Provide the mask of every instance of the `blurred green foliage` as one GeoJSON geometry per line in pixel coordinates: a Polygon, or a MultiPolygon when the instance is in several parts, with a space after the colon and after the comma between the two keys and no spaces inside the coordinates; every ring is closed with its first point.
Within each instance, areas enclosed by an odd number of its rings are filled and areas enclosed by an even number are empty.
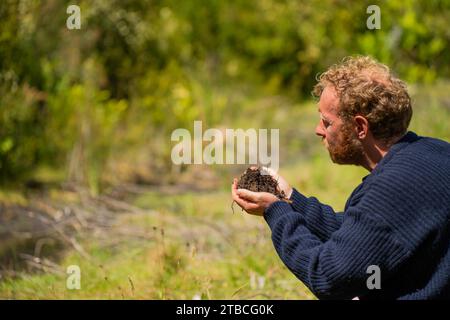
{"type": "MultiPolygon", "coordinates": [[[[64,170],[67,179],[88,185],[96,191],[104,181],[113,182],[121,177],[117,166],[111,169],[110,165],[131,156],[133,150],[145,148],[149,165],[163,172],[170,170],[170,132],[177,127],[191,128],[193,119],[203,120],[207,126],[232,125],[248,112],[258,111],[249,103],[242,107],[242,96],[285,95],[294,99],[308,98],[317,74],[349,54],[369,54],[389,65],[407,81],[431,83],[437,79],[450,77],[450,1],[359,1],[321,0],[303,1],[293,0],[229,1],[171,0],[159,1],[121,0],[75,1],[81,7],[82,30],[67,30],[66,25],[66,7],[74,1],[48,0],[2,0],[0,6],[0,182],[4,183],[25,178],[36,168],[43,165],[64,170]],[[366,7],[375,3],[381,7],[381,30],[368,30],[366,7]]],[[[274,102],[273,107],[262,120],[270,122],[277,110],[274,102]]]]}

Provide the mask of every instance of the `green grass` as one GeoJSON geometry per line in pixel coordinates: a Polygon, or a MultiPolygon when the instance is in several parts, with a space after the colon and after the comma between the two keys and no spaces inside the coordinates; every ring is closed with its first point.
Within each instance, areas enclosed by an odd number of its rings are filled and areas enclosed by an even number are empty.
{"type": "Polygon", "coordinates": [[[88,245],[87,239],[84,247],[92,257],[91,261],[82,258],[74,252],[68,254],[60,264],[64,267],[75,264],[81,267],[81,290],[66,290],[66,276],[43,274],[28,275],[19,280],[7,280],[0,283],[0,297],[19,299],[191,299],[197,296],[207,299],[263,299],[268,298],[291,299],[313,298],[306,288],[283,266],[277,257],[271,243],[269,230],[262,218],[248,216],[238,210],[233,214],[230,207],[231,202],[228,192],[221,191],[213,194],[196,195],[188,194],[180,196],[171,204],[173,197],[154,194],[145,195],[135,200],[143,207],[148,207],[159,199],[159,204],[152,207],[152,214],[130,215],[122,216],[119,224],[134,225],[148,230],[149,235],[154,234],[155,238],[144,243],[129,241],[108,249],[88,245]]]}

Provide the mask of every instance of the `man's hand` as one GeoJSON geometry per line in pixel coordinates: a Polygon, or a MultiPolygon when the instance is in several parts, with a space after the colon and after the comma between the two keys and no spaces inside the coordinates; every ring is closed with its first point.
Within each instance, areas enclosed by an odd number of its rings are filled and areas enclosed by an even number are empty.
{"type": "Polygon", "coordinates": [[[279,201],[279,199],[274,195],[270,193],[264,192],[254,192],[244,189],[237,189],[237,179],[234,179],[232,186],[232,197],[235,202],[243,209],[248,213],[254,215],[262,216],[267,208],[274,202],[279,201]]]}

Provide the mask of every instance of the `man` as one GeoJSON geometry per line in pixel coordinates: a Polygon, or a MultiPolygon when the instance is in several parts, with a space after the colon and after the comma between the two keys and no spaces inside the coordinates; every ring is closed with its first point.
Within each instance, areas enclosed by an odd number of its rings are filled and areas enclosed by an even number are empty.
{"type": "Polygon", "coordinates": [[[323,204],[313,197],[307,197],[291,187],[284,179],[273,174],[278,179],[280,188],[286,193],[292,202],[280,201],[270,193],[258,193],[238,188],[235,179],[232,188],[233,199],[248,213],[263,216],[271,229],[274,246],[279,256],[289,269],[320,299],[350,299],[356,296],[362,299],[450,299],[450,143],[436,139],[421,137],[407,130],[412,114],[411,102],[404,83],[392,75],[387,67],[367,57],[347,58],[342,64],[333,66],[320,77],[313,93],[320,97],[319,104],[320,121],[315,132],[322,140],[329,152],[332,161],[339,164],[352,164],[362,166],[370,172],[350,196],[342,213],[335,213],[330,206],[323,204]],[[368,287],[367,281],[371,274],[368,270],[378,270],[381,282],[379,288],[368,287]]]}

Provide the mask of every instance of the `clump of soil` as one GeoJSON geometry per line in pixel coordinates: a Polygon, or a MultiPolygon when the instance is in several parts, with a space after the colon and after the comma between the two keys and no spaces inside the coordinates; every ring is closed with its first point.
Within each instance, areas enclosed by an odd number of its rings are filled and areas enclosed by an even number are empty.
{"type": "Polygon", "coordinates": [[[278,197],[281,200],[289,201],[286,196],[284,192],[278,188],[278,182],[268,173],[262,175],[264,169],[260,167],[255,167],[253,168],[248,168],[244,173],[239,179],[237,185],[238,189],[246,189],[255,192],[266,192],[271,193],[278,197]]]}

